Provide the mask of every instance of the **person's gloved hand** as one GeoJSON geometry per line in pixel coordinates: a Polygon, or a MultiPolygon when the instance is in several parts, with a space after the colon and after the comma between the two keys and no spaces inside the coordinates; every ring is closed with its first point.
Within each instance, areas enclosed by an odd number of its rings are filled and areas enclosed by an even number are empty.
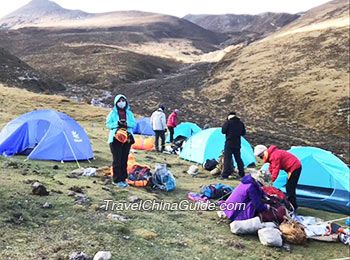
{"type": "Polygon", "coordinates": [[[124,128],[126,128],[127,127],[127,123],[124,121],[118,121],[118,126],[124,128]]]}

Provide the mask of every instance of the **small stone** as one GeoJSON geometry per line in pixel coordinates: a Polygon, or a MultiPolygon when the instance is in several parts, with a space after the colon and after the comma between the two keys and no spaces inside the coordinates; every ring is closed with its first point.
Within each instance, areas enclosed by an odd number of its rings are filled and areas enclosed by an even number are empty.
{"type": "Polygon", "coordinates": [[[32,192],[33,195],[44,196],[50,195],[49,194],[49,193],[44,185],[38,182],[36,182],[31,186],[33,187],[32,192]]]}
{"type": "Polygon", "coordinates": [[[81,205],[83,204],[87,204],[89,201],[89,199],[87,195],[83,194],[76,194],[75,197],[75,201],[72,203],[81,205]]]}
{"type": "Polygon", "coordinates": [[[127,198],[129,202],[133,203],[142,200],[136,196],[130,196],[127,198]]]}
{"type": "Polygon", "coordinates": [[[59,180],[55,181],[60,185],[64,185],[64,183],[59,180]]]}
{"type": "Polygon", "coordinates": [[[76,252],[72,253],[69,257],[69,260],[90,260],[90,257],[89,256],[82,252],[76,252]]]}
{"type": "Polygon", "coordinates": [[[75,192],[71,191],[68,193],[68,196],[75,196],[77,194],[75,192]]]}
{"type": "Polygon", "coordinates": [[[42,208],[47,208],[48,209],[52,208],[52,205],[50,203],[46,202],[44,202],[46,203],[42,205],[42,208]]]}
{"type": "Polygon", "coordinates": [[[28,170],[24,169],[26,170],[22,170],[21,173],[23,176],[27,175],[28,174],[28,170]]]}
{"type": "Polygon", "coordinates": [[[59,167],[58,165],[54,165],[53,168],[54,169],[56,170],[60,168],[59,167]]]}
{"type": "Polygon", "coordinates": [[[123,236],[123,239],[128,240],[130,240],[130,236],[123,236]]]}
{"type": "Polygon", "coordinates": [[[39,174],[41,173],[37,170],[33,170],[32,173],[35,174],[39,174]]]}
{"type": "Polygon", "coordinates": [[[77,193],[81,193],[84,194],[84,193],[81,187],[75,186],[73,186],[68,189],[77,193]]]}
{"type": "Polygon", "coordinates": [[[100,251],[96,253],[93,259],[94,260],[110,260],[111,258],[111,253],[108,251],[100,251]]]}

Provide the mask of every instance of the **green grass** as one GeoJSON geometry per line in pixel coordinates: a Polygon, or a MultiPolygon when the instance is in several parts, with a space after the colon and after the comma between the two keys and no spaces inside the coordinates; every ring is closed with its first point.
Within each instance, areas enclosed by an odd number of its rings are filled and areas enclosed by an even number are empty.
{"type": "MultiPolygon", "coordinates": [[[[23,155],[6,158],[0,157],[0,260],[50,259],[49,260],[67,259],[71,252],[83,251],[91,257],[98,251],[103,250],[111,251],[113,259],[293,259],[327,259],[347,257],[350,253],[348,247],[340,243],[326,243],[311,241],[305,246],[292,246],[291,252],[281,251],[261,245],[256,235],[246,236],[239,236],[231,234],[228,221],[219,220],[215,212],[199,211],[133,211],[113,212],[131,220],[127,224],[107,219],[108,212],[94,209],[104,204],[104,200],[109,199],[120,202],[127,201],[128,196],[136,196],[143,199],[156,199],[157,201],[178,202],[187,198],[187,193],[192,191],[197,192],[202,184],[218,183],[202,170],[197,177],[191,177],[185,172],[191,164],[173,155],[164,155],[151,152],[136,152],[135,157],[138,163],[150,165],[154,169],[155,163],[166,163],[170,165],[169,170],[176,176],[177,189],[169,193],[153,193],[143,188],[118,189],[111,185],[106,185],[103,179],[82,177],[70,180],[66,175],[78,167],[75,162],[61,164],[60,162],[31,160],[25,161],[23,155]],[[69,188],[75,185],[81,187],[90,200],[90,205],[77,206],[73,204],[73,198],[68,196],[69,188]],[[31,195],[31,184],[25,184],[25,180],[40,180],[50,191],[50,195],[45,197],[31,195]],[[20,167],[2,167],[5,162],[16,162],[20,167]],[[53,209],[45,209],[41,207],[47,201],[53,205],[53,209]],[[109,186],[115,193],[103,190],[101,186],[109,186]],[[58,165],[60,169],[54,170],[53,165],[58,165]],[[21,174],[27,168],[27,175],[21,174]],[[61,190],[62,194],[52,192],[61,190]],[[127,235],[131,240],[124,239],[127,235]]],[[[80,163],[82,167],[107,166],[111,164],[112,157],[107,143],[108,131],[103,124],[109,110],[97,108],[56,96],[46,96],[0,86],[0,122],[7,122],[21,114],[37,109],[55,109],[63,112],[76,119],[88,133],[94,150],[95,160],[80,163]],[[20,99],[24,102],[16,104],[11,101],[20,99]]],[[[300,207],[300,214],[319,217],[326,220],[340,218],[342,215],[300,207]]],[[[237,187],[238,181],[227,181],[227,183],[237,187]]]]}
{"type": "MultiPolygon", "coordinates": [[[[349,256],[349,248],[340,243],[324,243],[311,241],[305,246],[292,246],[292,252],[282,251],[262,246],[256,236],[237,236],[230,233],[229,222],[217,219],[216,212],[200,211],[141,211],[113,212],[129,219],[129,223],[122,223],[106,218],[110,211],[95,210],[96,205],[100,206],[104,204],[103,200],[109,199],[120,202],[127,201],[128,197],[134,195],[143,199],[152,199],[177,202],[187,198],[187,192],[198,191],[201,184],[215,183],[217,181],[204,172],[197,177],[191,177],[186,172],[190,163],[179,159],[174,155],[161,155],[150,152],[136,152],[135,156],[137,161],[152,166],[157,162],[172,165],[169,169],[176,177],[177,189],[169,193],[153,193],[143,188],[118,189],[110,185],[106,185],[115,191],[114,195],[102,189],[105,184],[103,179],[96,177],[92,178],[82,177],[75,179],[66,178],[66,174],[77,168],[75,163],[60,163],[48,161],[23,161],[25,157],[0,158],[1,165],[5,162],[16,162],[21,165],[18,169],[11,167],[0,169],[0,201],[0,259],[62,259],[66,259],[71,252],[83,251],[92,257],[98,250],[110,250],[114,259],[278,259],[329,259],[349,256]],[[48,197],[31,196],[31,185],[23,182],[28,179],[41,181],[49,190],[60,190],[62,194],[51,192],[48,197]],[[67,195],[73,185],[82,187],[91,200],[89,205],[77,206],[73,204],[73,198],[67,195]],[[52,209],[40,208],[47,201],[53,205],[52,209]],[[25,168],[29,174],[21,175],[25,168]],[[60,169],[54,170],[53,165],[58,165],[60,169]],[[59,181],[65,184],[60,186],[59,181]]],[[[97,127],[92,130],[87,127],[89,133],[101,131],[101,139],[92,139],[96,160],[81,163],[82,167],[109,165],[111,157],[107,146],[103,139],[102,128],[97,127]]],[[[300,214],[320,217],[326,220],[343,216],[337,214],[305,208],[300,208],[300,214]]],[[[229,181],[232,185],[237,186],[238,181],[229,181]]]]}

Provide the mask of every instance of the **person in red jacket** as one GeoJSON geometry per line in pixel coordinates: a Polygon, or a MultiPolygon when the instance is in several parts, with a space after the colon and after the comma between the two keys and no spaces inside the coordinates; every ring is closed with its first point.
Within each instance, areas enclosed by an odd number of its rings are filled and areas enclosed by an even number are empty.
{"type": "Polygon", "coordinates": [[[174,129],[177,125],[177,116],[179,112],[178,108],[177,110],[176,108],[170,115],[167,122],[167,126],[170,133],[170,143],[173,143],[174,131],[174,129]]]}
{"type": "Polygon", "coordinates": [[[288,176],[286,187],[287,197],[289,201],[293,206],[295,210],[297,209],[296,194],[296,187],[301,173],[302,167],[300,160],[294,155],[288,152],[283,150],[279,150],[276,146],[272,145],[268,148],[263,145],[257,145],[254,149],[254,155],[262,159],[264,163],[269,163],[269,171],[271,174],[271,178],[273,182],[277,179],[280,170],[283,170],[287,172],[288,176]]]}

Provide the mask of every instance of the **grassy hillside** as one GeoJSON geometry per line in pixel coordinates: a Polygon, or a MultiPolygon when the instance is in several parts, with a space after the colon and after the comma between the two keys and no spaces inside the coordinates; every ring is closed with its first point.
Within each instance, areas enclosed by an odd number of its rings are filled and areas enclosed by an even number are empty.
{"type": "MultiPolygon", "coordinates": [[[[228,54],[216,65],[212,71],[206,87],[202,91],[203,96],[209,96],[213,102],[225,99],[230,101],[229,108],[239,111],[243,118],[253,121],[266,120],[271,127],[282,127],[276,131],[282,132],[286,128],[294,128],[294,135],[306,140],[309,135],[298,131],[298,128],[306,127],[327,135],[331,135],[343,138],[344,142],[332,151],[344,154],[349,158],[348,150],[349,106],[349,22],[348,16],[349,8],[347,1],[333,1],[328,4],[311,10],[279,32],[260,41],[243,48],[233,50],[228,54]],[[217,95],[210,95],[215,91],[217,95]]],[[[329,143],[333,143],[330,138],[329,143]]]]}
{"type": "Polygon", "coordinates": [[[60,83],[50,78],[49,76],[34,69],[20,59],[1,48],[0,49],[0,82],[8,85],[26,89],[30,91],[37,92],[42,92],[46,91],[48,93],[65,90],[65,87],[60,83]]]}
{"type": "MultiPolygon", "coordinates": [[[[113,259],[234,259],[322,259],[341,258],[349,255],[349,247],[339,243],[325,243],[310,241],[307,246],[292,246],[291,252],[264,247],[259,242],[257,236],[237,236],[230,233],[228,222],[218,220],[215,212],[199,211],[151,211],[147,212],[133,211],[112,212],[130,219],[127,224],[107,219],[108,212],[98,209],[107,198],[120,202],[127,202],[132,195],[142,199],[154,199],[158,201],[177,202],[186,199],[188,191],[199,191],[199,185],[218,182],[201,170],[197,177],[191,177],[186,172],[190,164],[174,155],[156,154],[152,152],[138,152],[134,154],[137,161],[154,167],[154,163],[168,163],[170,171],[176,176],[177,189],[170,193],[153,193],[146,189],[138,188],[118,189],[107,183],[105,179],[81,177],[72,179],[65,176],[78,166],[73,162],[62,164],[58,162],[33,160],[25,161],[23,155],[7,158],[0,157],[0,177],[1,181],[0,190],[0,259],[22,260],[27,259],[46,259],[51,260],[66,259],[71,252],[83,251],[92,257],[98,250],[111,250],[113,259]],[[74,198],[68,196],[71,186],[79,186],[89,198],[89,203],[81,205],[73,205],[74,198]],[[29,182],[37,179],[50,190],[50,196],[42,197],[31,195],[31,186],[29,182]],[[41,207],[46,201],[53,205],[51,209],[45,209],[41,207]],[[111,191],[102,190],[102,187],[110,187],[111,191]],[[53,169],[56,164],[59,169],[53,169]]],[[[108,110],[94,107],[58,96],[50,96],[34,94],[17,89],[0,86],[0,122],[4,123],[23,113],[38,109],[56,109],[69,115],[78,121],[87,132],[92,142],[95,158],[91,163],[81,162],[83,167],[98,167],[111,165],[111,156],[106,142],[108,133],[103,124],[108,110]]],[[[317,216],[327,220],[342,217],[341,215],[304,208],[300,208],[300,214],[317,216]]],[[[227,181],[227,183],[236,186],[238,181],[227,181]]]]}

